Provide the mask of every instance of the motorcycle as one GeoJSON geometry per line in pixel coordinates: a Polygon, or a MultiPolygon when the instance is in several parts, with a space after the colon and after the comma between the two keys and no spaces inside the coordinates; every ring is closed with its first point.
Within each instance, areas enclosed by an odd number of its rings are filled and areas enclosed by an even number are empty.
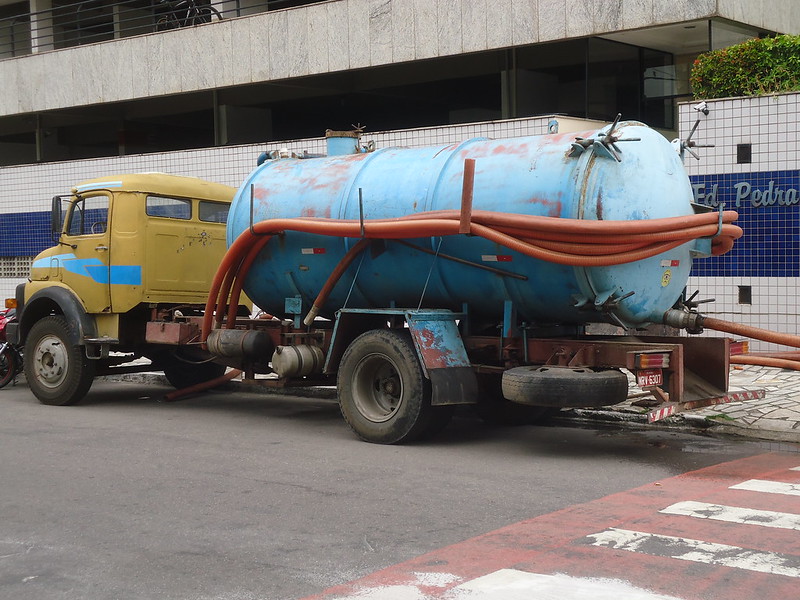
{"type": "Polygon", "coordinates": [[[23,370],[23,361],[21,349],[7,341],[6,334],[6,326],[11,322],[16,321],[16,310],[12,308],[5,311],[0,311],[0,388],[4,387],[11,382],[15,380],[16,376],[23,370]]]}

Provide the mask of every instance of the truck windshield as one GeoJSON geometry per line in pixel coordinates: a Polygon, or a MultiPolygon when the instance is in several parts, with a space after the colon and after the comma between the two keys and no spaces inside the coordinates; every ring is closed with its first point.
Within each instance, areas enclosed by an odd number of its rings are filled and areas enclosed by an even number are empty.
{"type": "Polygon", "coordinates": [[[67,226],[66,233],[70,236],[75,236],[91,234],[101,234],[105,232],[107,228],[108,212],[109,201],[107,196],[101,195],[86,198],[80,197],[73,203],[67,217],[67,226]]]}

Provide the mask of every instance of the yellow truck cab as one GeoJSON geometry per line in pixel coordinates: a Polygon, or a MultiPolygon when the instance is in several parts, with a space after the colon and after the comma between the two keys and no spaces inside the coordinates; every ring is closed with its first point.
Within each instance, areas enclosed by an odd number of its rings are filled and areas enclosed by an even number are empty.
{"type": "Polygon", "coordinates": [[[84,397],[95,375],[112,373],[115,367],[145,356],[178,388],[221,375],[226,367],[210,362],[198,345],[191,346],[198,333],[194,321],[181,319],[202,314],[212,280],[226,248],[225,234],[227,215],[236,188],[192,178],[156,173],[102,177],[75,185],[70,194],[53,198],[52,223],[56,245],[34,258],[29,282],[17,287],[18,325],[12,336],[25,345],[25,375],[34,394],[45,404],[72,404],[84,397]]]}

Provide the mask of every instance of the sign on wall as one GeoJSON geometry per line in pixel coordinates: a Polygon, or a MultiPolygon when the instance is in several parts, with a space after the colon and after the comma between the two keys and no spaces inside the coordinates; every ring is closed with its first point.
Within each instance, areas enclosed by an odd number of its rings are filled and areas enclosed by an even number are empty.
{"type": "Polygon", "coordinates": [[[744,231],[743,237],[736,241],[733,249],[725,255],[695,261],[692,274],[697,276],[756,277],[800,277],[800,170],[704,175],[690,177],[696,202],[712,207],[736,210],[740,215],[737,223],[744,231]]]}

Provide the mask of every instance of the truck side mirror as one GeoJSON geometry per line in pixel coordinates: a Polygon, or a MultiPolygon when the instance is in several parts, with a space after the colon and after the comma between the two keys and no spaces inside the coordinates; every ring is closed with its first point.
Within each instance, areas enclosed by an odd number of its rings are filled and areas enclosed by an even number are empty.
{"type": "Polygon", "coordinates": [[[61,196],[55,196],[52,198],[51,211],[51,233],[54,239],[60,235],[62,224],[62,213],[61,196]]]}

